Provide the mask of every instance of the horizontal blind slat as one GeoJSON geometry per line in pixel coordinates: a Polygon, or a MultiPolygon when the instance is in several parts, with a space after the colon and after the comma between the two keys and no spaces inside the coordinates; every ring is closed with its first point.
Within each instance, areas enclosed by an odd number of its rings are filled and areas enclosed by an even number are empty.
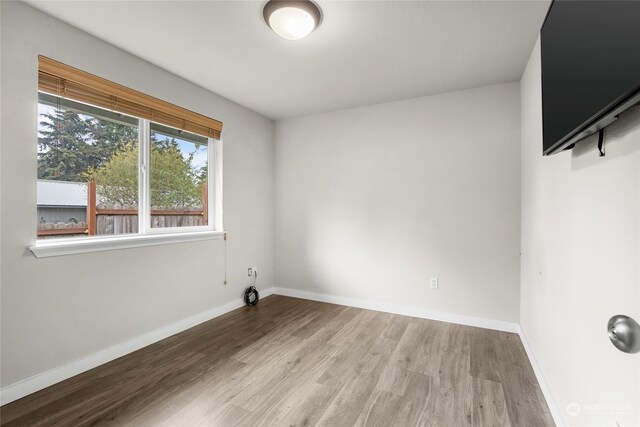
{"type": "Polygon", "coordinates": [[[219,121],[158,99],[118,84],[74,68],[43,56],[39,56],[39,90],[48,93],[145,119],[152,120],[159,123],[207,137],[220,138],[223,124],[219,121]]]}

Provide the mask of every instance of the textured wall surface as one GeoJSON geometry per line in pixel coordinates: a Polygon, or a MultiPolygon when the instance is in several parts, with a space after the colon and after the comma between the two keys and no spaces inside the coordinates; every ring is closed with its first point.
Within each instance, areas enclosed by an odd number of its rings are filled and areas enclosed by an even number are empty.
{"type": "Polygon", "coordinates": [[[507,321],[517,321],[519,293],[520,149],[519,139],[520,113],[518,83],[510,83],[280,121],[276,125],[276,270],[278,286],[339,296],[365,299],[427,310],[507,321]],[[439,277],[440,290],[429,289],[429,277],[439,277]]]}
{"type": "Polygon", "coordinates": [[[571,150],[548,157],[542,157],[542,135],[540,49],[536,45],[521,81],[522,123],[522,207],[521,324],[567,425],[580,426],[640,426],[640,356],[621,353],[610,344],[606,331],[608,318],[616,314],[625,314],[640,319],[640,106],[625,112],[618,121],[606,129],[606,157],[598,157],[595,135],[571,150]],[[567,407],[572,403],[578,404],[579,414],[570,417],[567,407]]]}
{"type": "Polygon", "coordinates": [[[1,2],[2,69],[1,190],[2,215],[1,268],[1,310],[2,386],[8,385],[134,338],[172,323],[240,298],[247,283],[246,267],[258,266],[260,273],[258,285],[264,288],[273,286],[273,122],[59,21],[20,2],[1,2]],[[27,248],[34,244],[37,221],[36,194],[37,54],[42,54],[224,122],[224,175],[225,221],[228,232],[228,286],[224,286],[224,244],[222,240],[176,244],[40,259],[36,259],[27,248]]]}

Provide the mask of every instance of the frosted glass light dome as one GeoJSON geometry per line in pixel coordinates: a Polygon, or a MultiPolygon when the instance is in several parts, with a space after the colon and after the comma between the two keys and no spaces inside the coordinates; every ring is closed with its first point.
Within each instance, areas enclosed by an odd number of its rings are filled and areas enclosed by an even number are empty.
{"type": "Polygon", "coordinates": [[[280,36],[288,40],[298,40],[303,38],[310,34],[316,27],[320,20],[320,12],[316,5],[307,0],[271,0],[265,5],[263,13],[265,21],[274,32],[280,36]]]}

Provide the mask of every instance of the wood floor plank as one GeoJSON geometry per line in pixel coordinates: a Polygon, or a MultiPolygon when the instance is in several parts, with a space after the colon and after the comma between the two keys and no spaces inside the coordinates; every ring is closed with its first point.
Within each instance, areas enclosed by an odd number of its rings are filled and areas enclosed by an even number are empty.
{"type": "Polygon", "coordinates": [[[328,343],[343,350],[336,355],[332,364],[323,373],[317,382],[329,385],[337,389],[341,388],[352,375],[358,375],[365,366],[362,362],[364,358],[372,355],[376,356],[381,346],[371,349],[376,342],[380,343],[379,339],[381,332],[387,327],[380,319],[376,319],[376,312],[364,311],[361,316],[353,319],[362,326],[355,330],[350,326],[348,333],[335,335],[328,343]]]}
{"type": "Polygon", "coordinates": [[[238,309],[0,408],[0,425],[5,426],[72,426],[97,425],[120,426],[314,426],[487,426],[553,426],[553,421],[519,337],[513,334],[279,296],[271,296],[261,300],[257,306],[238,309]]]}
{"type": "Polygon", "coordinates": [[[399,341],[404,334],[405,331],[409,324],[408,318],[401,316],[393,316],[389,324],[384,332],[384,337],[392,340],[399,341]]]}
{"type": "Polygon", "coordinates": [[[430,425],[437,426],[449,425],[462,426],[471,425],[472,415],[472,378],[470,374],[470,359],[468,353],[457,352],[443,353],[438,379],[439,381],[439,391],[433,418],[430,425]]]}
{"type": "Polygon", "coordinates": [[[353,425],[359,416],[370,395],[373,391],[375,387],[379,373],[382,371],[385,361],[381,355],[377,354],[369,354],[354,368],[354,372],[340,389],[331,403],[325,411],[317,424],[320,426],[353,425]]]}
{"type": "Polygon", "coordinates": [[[520,425],[525,422],[532,426],[542,426],[552,424],[553,420],[525,351],[518,336],[514,334],[510,336],[503,334],[497,342],[496,351],[499,368],[499,377],[504,391],[507,408],[511,424],[515,426],[520,425]]]}
{"type": "Polygon", "coordinates": [[[449,353],[464,353],[468,354],[470,351],[470,339],[471,329],[467,326],[452,324],[446,324],[444,333],[445,337],[444,342],[444,347],[443,351],[449,353]]]}
{"type": "Polygon", "coordinates": [[[231,376],[247,365],[232,359],[223,360],[209,361],[188,372],[188,376],[177,377],[171,382],[164,382],[143,399],[136,399],[128,405],[122,405],[115,413],[109,414],[108,419],[114,420],[107,424],[118,425],[152,426],[163,424],[177,413],[187,413],[191,419],[197,419],[197,414],[201,413],[206,418],[210,418],[210,413],[221,407],[223,399],[217,400],[209,397],[208,392],[215,389],[214,385],[231,376]]]}
{"type": "Polygon", "coordinates": [[[446,324],[439,322],[422,321],[417,323],[420,329],[420,340],[414,354],[415,362],[408,368],[412,371],[435,377],[439,376],[442,359],[447,343],[447,331],[446,324]]]}
{"type": "MultiPolygon", "coordinates": [[[[312,390],[309,390],[308,394],[304,393],[296,404],[287,410],[282,417],[279,425],[288,426],[315,426],[323,415],[335,397],[336,391],[333,387],[316,383],[311,383],[312,390]]],[[[261,424],[268,425],[269,420],[265,419],[261,424]]]]}
{"type": "Polygon", "coordinates": [[[506,407],[507,407],[501,383],[487,380],[480,378],[473,378],[473,402],[472,425],[475,427],[511,427],[506,407]]]}
{"type": "Polygon", "coordinates": [[[421,374],[412,372],[407,382],[406,392],[404,396],[376,389],[370,396],[356,421],[355,426],[420,426],[429,425],[433,419],[438,390],[438,379],[421,374]]]}
{"type": "Polygon", "coordinates": [[[501,344],[496,339],[488,338],[482,335],[475,335],[471,337],[471,349],[470,353],[471,371],[473,377],[496,382],[500,382],[500,372],[502,363],[509,362],[498,359],[498,348],[501,344]]]}
{"type": "Polygon", "coordinates": [[[297,407],[304,396],[310,396],[316,394],[323,386],[312,381],[304,381],[300,382],[284,381],[273,394],[258,407],[240,421],[239,425],[254,426],[266,426],[283,425],[283,419],[289,415],[292,410],[297,407]]]}
{"type": "Polygon", "coordinates": [[[422,336],[417,325],[410,324],[405,327],[404,331],[383,370],[378,380],[376,387],[378,390],[392,393],[404,396],[409,379],[414,373],[411,369],[416,369],[416,349],[420,347],[422,336]]]}
{"type": "Polygon", "coordinates": [[[290,352],[287,357],[278,361],[276,366],[271,366],[273,372],[260,377],[260,383],[231,400],[234,404],[247,409],[253,409],[260,406],[271,406],[278,405],[280,400],[285,398],[300,382],[314,382],[329,366],[333,362],[337,352],[335,346],[327,346],[316,340],[315,344],[304,343],[298,346],[297,350],[290,352]]]}
{"type": "Polygon", "coordinates": [[[402,397],[398,395],[378,389],[372,392],[355,422],[354,426],[391,426],[395,425],[396,415],[399,411],[402,404],[402,397]]]}
{"type": "Polygon", "coordinates": [[[312,320],[304,325],[299,326],[292,334],[293,335],[300,338],[307,338],[318,332],[320,330],[327,327],[328,323],[334,319],[348,308],[348,307],[329,304],[322,304],[323,310],[312,320]]]}

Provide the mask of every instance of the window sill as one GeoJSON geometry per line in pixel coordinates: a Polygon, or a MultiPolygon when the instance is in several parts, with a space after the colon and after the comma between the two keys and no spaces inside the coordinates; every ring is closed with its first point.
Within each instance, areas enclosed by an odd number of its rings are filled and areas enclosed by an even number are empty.
{"type": "Polygon", "coordinates": [[[223,239],[225,233],[221,231],[199,231],[197,232],[188,232],[165,234],[155,234],[109,237],[94,237],[94,238],[41,241],[29,248],[36,258],[41,258],[113,250],[149,246],[207,240],[223,239]]]}

